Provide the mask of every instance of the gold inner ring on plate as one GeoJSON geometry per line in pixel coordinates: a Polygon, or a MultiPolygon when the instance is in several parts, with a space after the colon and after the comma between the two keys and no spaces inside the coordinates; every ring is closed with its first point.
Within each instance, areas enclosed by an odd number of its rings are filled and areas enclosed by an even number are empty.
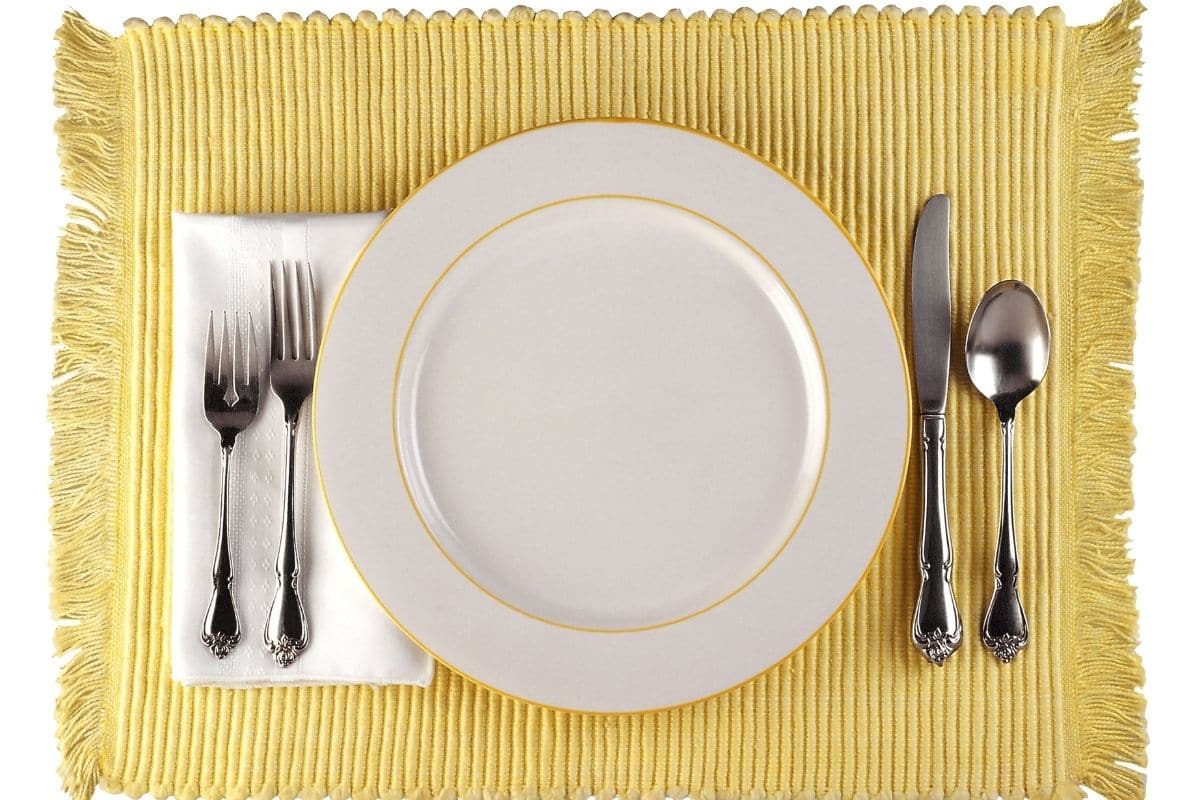
{"type": "Polygon", "coordinates": [[[395,367],[392,386],[391,418],[394,454],[407,498],[425,533],[444,558],[470,583],[501,605],[515,612],[544,624],[566,629],[594,633],[632,633],[662,628],[680,623],[708,612],[726,602],[750,585],[769,568],[794,539],[819,489],[829,445],[830,427],[830,398],[827,372],[819,341],[807,315],[784,277],[764,255],[738,234],[715,220],[693,209],[657,198],[623,194],[590,194],[563,198],[528,209],[503,221],[482,234],[455,257],[424,294],[407,328],[395,367]],[[402,365],[413,330],[430,299],[456,265],[481,243],[497,232],[521,219],[544,210],[569,203],[597,199],[633,200],[654,203],[688,213],[706,222],[736,240],[762,262],[785,290],[799,314],[811,338],[819,366],[825,405],[825,428],[820,459],[810,494],[795,522],[773,554],[744,581],[717,599],[693,611],[654,624],[626,627],[601,627],[574,625],[535,614],[507,600],[485,586],[453,558],[434,533],[416,501],[401,454],[397,395],[402,365]]]}

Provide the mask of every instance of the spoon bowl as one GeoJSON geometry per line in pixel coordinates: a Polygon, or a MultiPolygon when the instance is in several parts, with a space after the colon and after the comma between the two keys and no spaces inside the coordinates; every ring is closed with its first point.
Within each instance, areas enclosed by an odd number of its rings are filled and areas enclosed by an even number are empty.
{"type": "Polygon", "coordinates": [[[1050,328],[1044,308],[1036,293],[1021,281],[1007,280],[994,285],[982,297],[970,321],[966,341],[966,362],[969,375],[976,388],[996,405],[1002,419],[1011,418],[1018,403],[1031,393],[1041,382],[1047,369],[1050,350],[1050,328]]]}

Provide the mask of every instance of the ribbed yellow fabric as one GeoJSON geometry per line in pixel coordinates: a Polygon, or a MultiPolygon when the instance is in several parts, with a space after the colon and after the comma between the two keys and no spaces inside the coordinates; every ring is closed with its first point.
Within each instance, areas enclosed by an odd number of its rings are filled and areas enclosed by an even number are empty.
{"type": "MultiPolygon", "coordinates": [[[[134,795],[467,798],[474,800],[692,797],[717,799],[1079,797],[1082,783],[1115,800],[1141,797],[1144,742],[1134,608],[1121,514],[1130,507],[1131,362],[1140,186],[1128,136],[1138,50],[1137,0],[1127,0],[1096,26],[1069,29],[1058,12],[848,10],[651,17],[538,13],[326,16],[133,22],[115,39],[68,14],[59,33],[57,97],[66,112],[59,125],[66,185],[80,198],[62,240],[54,336],[59,348],[54,392],[53,577],[60,649],[77,652],[64,669],[59,713],[65,787],[82,798],[98,785],[134,795]],[[550,711],[497,695],[439,668],[431,688],[332,687],[227,690],[184,688],[169,679],[170,530],[167,457],[171,274],[169,212],[352,212],[391,207],[439,169],[496,138],[555,120],[599,116],[652,118],[712,133],[762,155],[812,189],[861,245],[904,329],[910,233],[921,201],[935,190],[954,195],[953,285],[957,331],[984,288],[1000,278],[1020,277],[1048,301],[1056,338],[1047,384],[1022,409],[1017,501],[1032,644],[1011,666],[1000,665],[972,636],[942,670],[923,663],[906,636],[917,577],[918,486],[914,482],[878,561],[845,609],[810,645],[762,678],[697,705],[645,715],[601,716],[550,711]]],[[[989,595],[999,447],[993,413],[970,389],[956,357],[949,400],[948,487],[957,552],[957,591],[972,635],[989,595]]],[[[680,671],[705,654],[679,653],[680,671]]]]}

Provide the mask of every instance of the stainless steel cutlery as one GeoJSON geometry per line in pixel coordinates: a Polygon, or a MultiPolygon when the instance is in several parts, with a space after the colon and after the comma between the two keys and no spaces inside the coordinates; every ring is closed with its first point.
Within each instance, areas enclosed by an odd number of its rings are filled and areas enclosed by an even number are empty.
{"type": "Polygon", "coordinates": [[[231,339],[228,315],[222,314],[220,344],[216,343],[213,314],[209,315],[204,368],[204,412],[208,421],[220,436],[221,484],[218,518],[218,531],[212,571],[212,595],[203,621],[202,640],[216,658],[225,658],[240,641],[240,627],[233,591],[234,575],[229,545],[228,520],[229,462],[237,437],[254,419],[258,411],[260,361],[251,316],[234,313],[231,339]]]}
{"type": "MultiPolygon", "coordinates": [[[[947,519],[944,479],[946,408],[952,328],[949,271],[950,199],[936,194],[925,203],[915,230],[912,263],[913,344],[923,461],[923,507],[919,557],[921,585],[912,624],[911,639],[929,662],[941,666],[962,644],[962,623],[952,587],[953,550],[947,519]]],[[[1002,448],[1001,501],[994,571],[995,587],[981,627],[981,640],[1003,663],[1011,662],[1028,641],[1027,621],[1017,589],[1018,561],[1013,504],[1013,433],[1016,406],[1040,384],[1048,364],[1050,344],[1049,323],[1039,297],[1020,281],[1001,281],[986,292],[973,313],[965,344],[967,370],[976,388],[995,405],[1000,419],[1002,448]]]]}
{"type": "MultiPolygon", "coordinates": [[[[309,643],[309,630],[300,588],[300,563],[295,508],[297,436],[301,409],[313,390],[318,342],[315,290],[311,266],[294,260],[269,263],[270,289],[270,359],[268,372],[271,388],[282,403],[286,435],[281,531],[275,568],[276,586],[264,629],[264,642],[280,667],[290,666],[309,643]]],[[[241,640],[241,630],[233,592],[234,573],[229,542],[228,498],[230,479],[230,459],[238,435],[253,422],[259,409],[259,390],[262,365],[250,314],[233,313],[231,334],[229,315],[221,315],[219,345],[212,313],[209,318],[205,353],[204,404],[205,417],[220,436],[221,458],[221,483],[216,550],[212,570],[213,591],[203,623],[202,640],[216,658],[225,658],[241,640]]]]}
{"type": "Polygon", "coordinates": [[[270,264],[271,308],[271,356],[269,374],[272,389],[283,405],[286,440],[282,525],[276,565],[277,585],[264,632],[265,643],[281,667],[288,667],[309,642],[309,629],[300,590],[300,567],[295,518],[295,466],[298,426],[301,409],[313,390],[318,344],[314,284],[311,266],[293,260],[270,264]]]}
{"type": "Polygon", "coordinates": [[[921,585],[912,624],[911,639],[927,660],[940,666],[958,649],[962,640],[962,623],[952,587],[953,551],[947,520],[944,477],[946,420],[945,411],[948,386],[951,331],[951,305],[949,275],[950,199],[945,195],[935,195],[925,203],[915,231],[912,261],[912,302],[914,359],[920,410],[920,431],[923,460],[923,508],[919,557],[921,585]]]}
{"type": "MultiPolygon", "coordinates": [[[[941,194],[930,197],[922,208],[914,235],[911,271],[912,342],[923,467],[923,505],[918,559],[921,581],[911,627],[911,640],[927,661],[940,666],[962,645],[963,625],[952,584],[954,559],[947,512],[945,480],[946,416],[952,331],[950,276],[950,197],[941,194]]],[[[1038,296],[1020,281],[1003,281],[986,292],[973,313],[966,338],[966,366],[974,386],[995,405],[1001,425],[1001,498],[995,562],[995,586],[981,629],[981,641],[1003,662],[1010,662],[1028,642],[1028,624],[1017,589],[1018,561],[1013,505],[1013,440],[1016,406],[1042,382],[1049,361],[1050,331],[1045,311],[1038,296]]],[[[301,591],[301,568],[296,515],[296,456],[301,410],[313,391],[319,343],[315,287],[310,264],[288,260],[269,263],[270,353],[268,372],[271,388],[282,404],[285,430],[281,529],[275,565],[276,585],[263,633],[264,642],[280,668],[290,666],[309,643],[309,628],[301,591]]],[[[259,409],[260,360],[251,315],[236,313],[221,316],[218,336],[215,314],[209,316],[205,354],[204,412],[220,439],[221,483],[217,538],[212,570],[212,594],[203,623],[202,641],[216,658],[227,657],[242,635],[234,597],[234,571],[230,553],[228,503],[231,457],[238,435],[254,421],[259,409]]]]}
{"type": "Polygon", "coordinates": [[[1001,495],[995,565],[995,588],[981,628],[981,640],[1003,663],[1011,662],[1028,641],[1028,625],[1017,589],[1018,561],[1013,502],[1013,444],[1016,406],[1040,384],[1048,366],[1050,347],[1050,330],[1044,307],[1035,292],[1020,281],[1010,280],[998,283],[986,292],[973,313],[966,338],[966,361],[969,374],[976,388],[995,405],[1000,421],[1002,446],[1001,495]]]}

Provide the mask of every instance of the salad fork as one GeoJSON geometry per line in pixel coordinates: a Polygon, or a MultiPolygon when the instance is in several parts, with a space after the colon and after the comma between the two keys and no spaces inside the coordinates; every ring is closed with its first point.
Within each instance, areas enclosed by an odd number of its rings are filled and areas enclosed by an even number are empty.
{"type": "Polygon", "coordinates": [[[312,392],[318,344],[317,340],[314,287],[311,265],[292,261],[270,262],[271,307],[271,361],[269,370],[271,386],[283,405],[287,438],[285,460],[282,528],[276,564],[277,584],[264,633],[264,641],[280,667],[288,667],[308,644],[309,631],[299,587],[300,570],[294,514],[295,464],[298,422],[302,406],[312,392]]]}
{"type": "Polygon", "coordinates": [[[224,659],[240,641],[240,627],[233,594],[233,568],[229,550],[228,515],[229,462],[238,434],[250,425],[258,411],[259,383],[259,359],[252,318],[247,312],[244,326],[241,313],[234,313],[232,342],[227,316],[222,314],[220,347],[218,351],[215,339],[213,313],[209,315],[205,356],[204,407],[207,420],[220,436],[221,460],[221,486],[218,520],[218,533],[212,571],[212,593],[203,623],[202,640],[216,659],[224,659]]]}

